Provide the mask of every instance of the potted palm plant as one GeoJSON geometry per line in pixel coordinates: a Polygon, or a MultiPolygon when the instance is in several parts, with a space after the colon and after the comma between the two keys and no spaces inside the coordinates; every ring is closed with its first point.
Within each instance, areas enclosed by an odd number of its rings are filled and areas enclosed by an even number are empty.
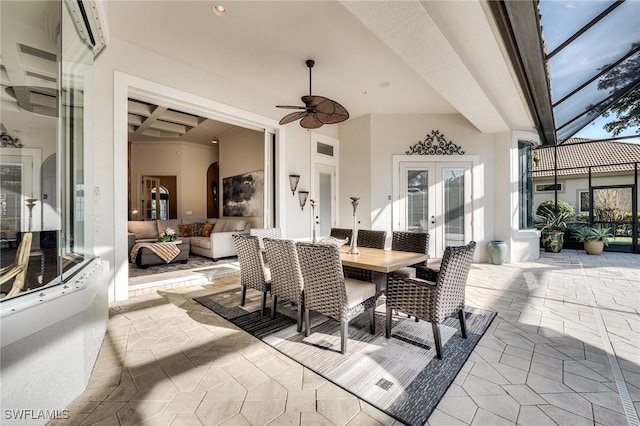
{"type": "Polygon", "coordinates": [[[573,215],[569,211],[562,209],[554,209],[547,206],[542,206],[539,210],[539,216],[545,220],[541,228],[541,240],[545,251],[556,253],[560,252],[563,246],[564,240],[564,232],[566,228],[566,221],[573,215]]]}
{"type": "Polygon", "coordinates": [[[579,241],[583,242],[586,253],[592,255],[598,255],[602,253],[605,245],[608,246],[612,235],[609,228],[595,227],[584,226],[579,228],[574,233],[579,241]]]}

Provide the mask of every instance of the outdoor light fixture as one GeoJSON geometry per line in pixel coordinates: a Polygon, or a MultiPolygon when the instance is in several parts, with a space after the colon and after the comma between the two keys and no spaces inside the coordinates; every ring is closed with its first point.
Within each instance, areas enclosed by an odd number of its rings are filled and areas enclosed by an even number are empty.
{"type": "Polygon", "coordinates": [[[295,196],[295,192],[297,188],[300,179],[300,175],[291,174],[293,175],[289,175],[290,186],[292,193],[293,196],[295,196]]]}
{"type": "Polygon", "coordinates": [[[304,209],[304,207],[306,203],[309,193],[308,191],[298,191],[299,198],[299,202],[302,212],[304,209]]]}

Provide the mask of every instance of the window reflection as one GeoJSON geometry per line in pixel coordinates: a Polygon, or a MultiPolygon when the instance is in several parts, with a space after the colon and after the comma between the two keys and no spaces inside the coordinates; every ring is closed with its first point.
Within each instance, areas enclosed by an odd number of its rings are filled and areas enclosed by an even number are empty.
{"type": "Polygon", "coordinates": [[[63,281],[71,277],[84,263],[85,210],[84,157],[85,117],[89,115],[84,99],[91,80],[92,56],[80,38],[63,2],[55,1],[31,1],[27,2],[2,2],[0,20],[3,87],[1,93],[2,150],[0,156],[0,235],[1,253],[0,296],[20,296],[63,281]],[[19,138],[20,143],[10,142],[19,138]]]}

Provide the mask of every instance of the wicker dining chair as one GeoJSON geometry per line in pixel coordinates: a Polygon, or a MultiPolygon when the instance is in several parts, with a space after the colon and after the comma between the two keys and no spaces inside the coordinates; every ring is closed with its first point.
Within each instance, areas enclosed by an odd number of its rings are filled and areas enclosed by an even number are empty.
{"type": "Polygon", "coordinates": [[[258,237],[259,243],[261,248],[264,248],[263,240],[264,238],[281,239],[282,235],[281,228],[277,227],[271,228],[250,228],[249,235],[256,236],[258,237]]]}
{"type": "Polygon", "coordinates": [[[270,290],[271,284],[270,270],[265,266],[263,258],[261,254],[258,237],[244,234],[235,234],[232,236],[234,245],[240,265],[240,274],[242,291],[240,307],[245,305],[247,287],[257,290],[262,292],[262,297],[260,314],[264,317],[267,293],[270,290]]]}
{"type": "Polygon", "coordinates": [[[386,231],[359,229],[357,236],[357,246],[360,247],[383,249],[385,248],[386,236],[386,231]]]}
{"type": "Polygon", "coordinates": [[[291,240],[264,238],[265,253],[271,275],[271,289],[272,301],[271,318],[275,319],[278,298],[284,300],[297,304],[297,332],[302,331],[302,326],[304,311],[304,303],[303,280],[297,253],[295,242],[291,240]]]}
{"type": "MultiPolygon", "coordinates": [[[[392,234],[392,244],[391,249],[395,251],[402,251],[426,254],[428,254],[429,246],[429,234],[425,232],[416,232],[394,231],[392,234]]],[[[426,268],[428,262],[424,261],[395,271],[392,273],[406,277],[415,277],[417,268],[426,268]]],[[[420,278],[426,278],[422,276],[417,275],[420,278]]]]}
{"type": "Polygon", "coordinates": [[[345,244],[349,244],[351,243],[352,233],[352,229],[340,228],[331,228],[330,231],[330,236],[336,238],[340,239],[342,240],[347,239],[347,243],[345,244]]]}
{"type": "Polygon", "coordinates": [[[339,250],[337,246],[305,243],[296,243],[304,284],[305,314],[305,336],[311,335],[310,319],[310,311],[312,310],[340,322],[341,336],[341,350],[343,354],[347,352],[348,325],[349,321],[365,311],[369,311],[370,329],[371,334],[375,334],[375,322],[376,288],[374,283],[345,278],[342,271],[342,264],[339,250]]]}
{"type": "Polygon", "coordinates": [[[467,246],[447,247],[443,256],[440,270],[436,281],[432,282],[418,278],[403,278],[398,275],[390,274],[387,285],[386,294],[386,338],[391,337],[392,310],[395,309],[406,314],[431,322],[433,331],[437,357],[442,359],[442,351],[439,325],[447,318],[457,313],[459,318],[462,337],[466,339],[466,328],[464,308],[465,298],[465,287],[476,244],[473,240],[467,246]]]}

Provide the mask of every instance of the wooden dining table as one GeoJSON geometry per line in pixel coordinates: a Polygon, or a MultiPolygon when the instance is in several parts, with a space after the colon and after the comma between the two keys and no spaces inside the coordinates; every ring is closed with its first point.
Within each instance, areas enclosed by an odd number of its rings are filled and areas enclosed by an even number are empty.
{"type": "Polygon", "coordinates": [[[348,266],[375,271],[374,280],[378,294],[386,289],[387,275],[392,272],[408,266],[428,260],[428,255],[424,254],[411,252],[360,247],[358,247],[359,254],[349,254],[350,246],[345,245],[340,248],[341,258],[343,266],[348,266]]]}

